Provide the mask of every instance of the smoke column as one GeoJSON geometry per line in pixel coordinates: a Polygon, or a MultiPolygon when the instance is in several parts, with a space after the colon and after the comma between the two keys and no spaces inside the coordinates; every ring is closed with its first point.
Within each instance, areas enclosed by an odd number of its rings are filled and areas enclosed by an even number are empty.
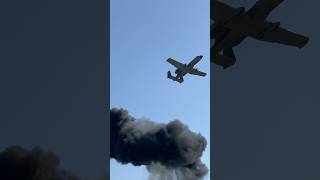
{"type": "Polygon", "coordinates": [[[146,165],[150,175],[149,180],[202,180],[207,173],[209,169],[201,162],[200,158],[206,146],[206,139],[199,134],[194,133],[189,130],[188,127],[178,120],[171,121],[167,124],[161,124],[145,119],[141,119],[137,120],[129,115],[127,110],[114,108],[110,110],[111,140],[110,144],[111,148],[110,156],[123,164],[130,163],[137,166],[142,165],[146,165]]]}
{"type": "Polygon", "coordinates": [[[59,167],[59,160],[57,156],[50,152],[46,152],[39,148],[35,148],[31,150],[28,150],[18,146],[12,146],[5,149],[4,151],[0,152],[0,179],[3,180],[79,180],[79,178],[64,170],[59,167]]]}

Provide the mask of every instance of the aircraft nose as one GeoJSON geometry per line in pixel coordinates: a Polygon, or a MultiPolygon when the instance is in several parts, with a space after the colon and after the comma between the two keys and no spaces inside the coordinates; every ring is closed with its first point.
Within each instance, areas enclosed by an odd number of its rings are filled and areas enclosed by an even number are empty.
{"type": "Polygon", "coordinates": [[[198,57],[203,58],[203,55],[201,55],[198,57]]]}

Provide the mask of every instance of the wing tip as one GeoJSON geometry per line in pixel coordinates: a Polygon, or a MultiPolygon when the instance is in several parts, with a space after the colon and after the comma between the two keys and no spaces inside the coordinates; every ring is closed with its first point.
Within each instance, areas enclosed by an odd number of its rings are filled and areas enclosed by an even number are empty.
{"type": "Polygon", "coordinates": [[[307,36],[299,45],[299,48],[303,48],[309,41],[310,40],[307,36]]]}

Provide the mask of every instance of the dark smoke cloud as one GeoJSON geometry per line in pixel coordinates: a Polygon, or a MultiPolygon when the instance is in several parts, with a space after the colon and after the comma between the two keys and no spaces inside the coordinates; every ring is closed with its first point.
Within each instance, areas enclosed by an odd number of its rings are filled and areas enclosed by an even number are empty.
{"type": "Polygon", "coordinates": [[[59,160],[56,155],[50,152],[46,152],[42,150],[42,149],[38,147],[31,150],[26,149],[18,146],[13,146],[5,149],[4,151],[0,152],[0,180],[78,180],[79,178],[66,171],[59,168],[59,160]]]}
{"type": "Polygon", "coordinates": [[[167,124],[160,124],[144,119],[137,120],[129,115],[127,110],[114,108],[110,110],[111,138],[111,151],[110,156],[120,162],[124,164],[130,163],[134,165],[146,165],[149,172],[152,174],[149,179],[151,180],[160,179],[165,179],[172,180],[176,179],[181,180],[200,180],[207,174],[208,170],[206,166],[201,162],[200,158],[206,146],[206,141],[204,137],[198,134],[192,132],[183,124],[178,120],[171,121],[167,124]]]}

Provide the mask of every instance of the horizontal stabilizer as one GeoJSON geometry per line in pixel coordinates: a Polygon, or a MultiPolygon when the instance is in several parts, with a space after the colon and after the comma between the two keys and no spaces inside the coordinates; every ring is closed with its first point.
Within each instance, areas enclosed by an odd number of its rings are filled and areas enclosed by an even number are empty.
{"type": "Polygon", "coordinates": [[[168,78],[174,81],[181,83],[184,81],[182,78],[172,76],[169,70],[167,73],[167,78],[168,78]]]}

